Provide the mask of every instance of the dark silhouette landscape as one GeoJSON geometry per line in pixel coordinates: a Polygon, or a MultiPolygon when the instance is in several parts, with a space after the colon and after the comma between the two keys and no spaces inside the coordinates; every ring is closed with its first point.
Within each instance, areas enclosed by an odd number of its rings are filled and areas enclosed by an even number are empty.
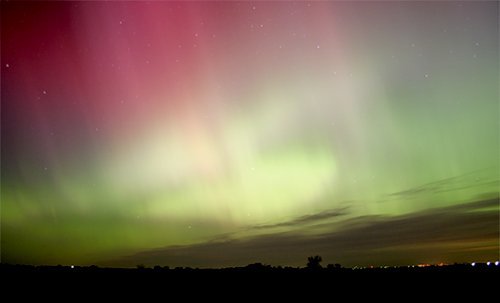
{"type": "Polygon", "coordinates": [[[371,296],[375,294],[396,293],[404,294],[413,293],[426,297],[434,293],[448,299],[452,296],[463,296],[472,292],[475,299],[496,287],[500,270],[499,263],[487,263],[440,265],[423,264],[412,266],[386,267],[345,268],[338,264],[329,264],[321,266],[321,256],[310,256],[303,267],[273,266],[260,263],[255,263],[240,267],[214,268],[201,268],[160,266],[148,267],[140,264],[133,268],[111,268],[94,266],[41,266],[0,264],[0,273],[7,278],[4,285],[8,292],[16,290],[15,295],[28,294],[35,289],[39,289],[38,293],[52,297],[52,291],[57,289],[58,294],[89,296],[93,293],[110,293],[114,296],[118,295],[138,295],[142,300],[147,296],[157,296],[164,291],[180,294],[184,298],[200,296],[204,298],[208,296],[239,298],[243,295],[260,297],[260,293],[294,297],[305,293],[309,299],[324,296],[326,290],[337,292],[345,297],[371,296]],[[150,290],[145,293],[142,289],[150,290]]]}
{"type": "Polygon", "coordinates": [[[213,268],[171,267],[157,265],[153,267],[148,267],[142,264],[138,264],[135,268],[123,268],[101,267],[95,265],[87,266],[68,266],[58,265],[54,266],[44,265],[36,266],[32,265],[10,264],[0,264],[0,270],[4,273],[59,273],[63,274],[68,273],[104,273],[127,274],[149,274],[158,275],[201,274],[224,273],[228,274],[235,273],[280,273],[299,274],[306,273],[329,274],[381,273],[436,273],[440,272],[449,273],[500,273],[500,264],[498,261],[483,263],[475,263],[469,264],[465,263],[445,264],[424,264],[404,266],[356,267],[350,268],[344,267],[340,264],[329,264],[322,266],[322,260],[321,256],[308,256],[306,267],[274,266],[261,263],[255,263],[240,267],[213,268]]]}

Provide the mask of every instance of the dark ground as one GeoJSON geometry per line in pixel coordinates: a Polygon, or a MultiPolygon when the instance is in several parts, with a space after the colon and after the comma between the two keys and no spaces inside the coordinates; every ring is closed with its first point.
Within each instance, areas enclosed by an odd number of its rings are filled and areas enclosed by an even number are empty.
{"type": "Polygon", "coordinates": [[[279,302],[292,300],[310,302],[322,301],[325,297],[330,301],[357,301],[362,298],[394,299],[401,302],[410,301],[415,302],[440,299],[448,301],[455,297],[462,302],[481,302],[495,297],[500,285],[500,266],[481,264],[461,264],[444,266],[351,269],[332,266],[320,269],[271,267],[257,263],[245,267],[217,269],[168,268],[164,267],[127,269],[123,268],[115,268],[54,266],[0,265],[0,274],[2,278],[2,297],[12,297],[19,301],[23,299],[57,298],[65,300],[103,300],[102,294],[113,301],[122,298],[128,302],[135,298],[142,302],[159,296],[164,301],[190,301],[200,297],[211,302],[226,297],[233,301],[278,300],[279,302]]]}

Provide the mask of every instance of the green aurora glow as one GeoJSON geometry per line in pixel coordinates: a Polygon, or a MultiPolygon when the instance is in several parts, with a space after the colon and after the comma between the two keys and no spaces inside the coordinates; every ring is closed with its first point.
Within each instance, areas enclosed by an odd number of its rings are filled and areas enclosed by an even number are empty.
{"type": "MultiPolygon", "coordinates": [[[[189,246],[217,239],[242,240],[284,234],[313,236],[344,230],[347,223],[361,218],[398,218],[491,198],[499,200],[498,2],[392,3],[265,2],[217,3],[81,3],[77,6],[59,3],[2,3],[2,191],[1,195],[2,237],[2,262],[45,264],[112,264],[131,267],[140,258],[120,259],[162,247],[189,246]],[[323,228],[296,219],[341,209],[342,215],[326,219],[334,225],[323,228]]],[[[498,258],[498,230],[483,230],[488,237],[474,244],[467,239],[468,229],[457,234],[455,255],[416,254],[411,262],[445,261],[454,262],[498,258]]],[[[213,260],[188,259],[176,265],[220,266],[241,265],[264,258],[250,244],[247,255],[231,262],[213,260]]],[[[296,259],[274,256],[268,260],[294,265],[304,263],[308,251],[296,259]]],[[[337,262],[355,265],[366,261],[339,256],[337,262]]],[[[382,260],[396,264],[406,261],[397,255],[382,260]]],[[[498,212],[498,206],[480,210],[498,212]]],[[[373,254],[373,264],[383,261],[373,254]]],[[[435,250],[429,243],[423,250],[435,250]]]]}

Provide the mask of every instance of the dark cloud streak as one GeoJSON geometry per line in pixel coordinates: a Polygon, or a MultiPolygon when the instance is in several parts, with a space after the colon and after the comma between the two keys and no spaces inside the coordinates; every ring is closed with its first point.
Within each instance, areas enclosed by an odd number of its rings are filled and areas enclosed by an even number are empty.
{"type": "Polygon", "coordinates": [[[485,187],[499,188],[500,182],[498,178],[493,179],[489,178],[485,178],[481,175],[489,170],[487,169],[481,169],[464,174],[431,182],[427,183],[400,191],[388,194],[387,197],[406,198],[414,198],[424,194],[434,194],[457,191],[467,189],[485,187]]]}
{"type": "Polygon", "coordinates": [[[311,223],[316,223],[320,221],[331,219],[344,216],[349,214],[347,206],[346,207],[333,210],[329,210],[310,215],[305,215],[289,221],[282,222],[275,224],[258,225],[251,227],[257,229],[267,229],[279,227],[292,227],[301,225],[305,225],[311,223]]]}

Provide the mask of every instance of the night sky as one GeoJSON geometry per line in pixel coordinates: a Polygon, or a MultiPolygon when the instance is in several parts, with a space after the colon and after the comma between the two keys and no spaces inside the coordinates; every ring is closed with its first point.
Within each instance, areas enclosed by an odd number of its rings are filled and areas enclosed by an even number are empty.
{"type": "Polygon", "coordinates": [[[205,267],[237,266],[257,262],[279,265],[304,266],[309,255],[321,255],[325,263],[340,263],[346,266],[388,265],[499,260],[499,147],[498,2],[217,2],[36,2],[1,3],[1,261],[9,263],[132,266],[136,264],[205,267]]]}

